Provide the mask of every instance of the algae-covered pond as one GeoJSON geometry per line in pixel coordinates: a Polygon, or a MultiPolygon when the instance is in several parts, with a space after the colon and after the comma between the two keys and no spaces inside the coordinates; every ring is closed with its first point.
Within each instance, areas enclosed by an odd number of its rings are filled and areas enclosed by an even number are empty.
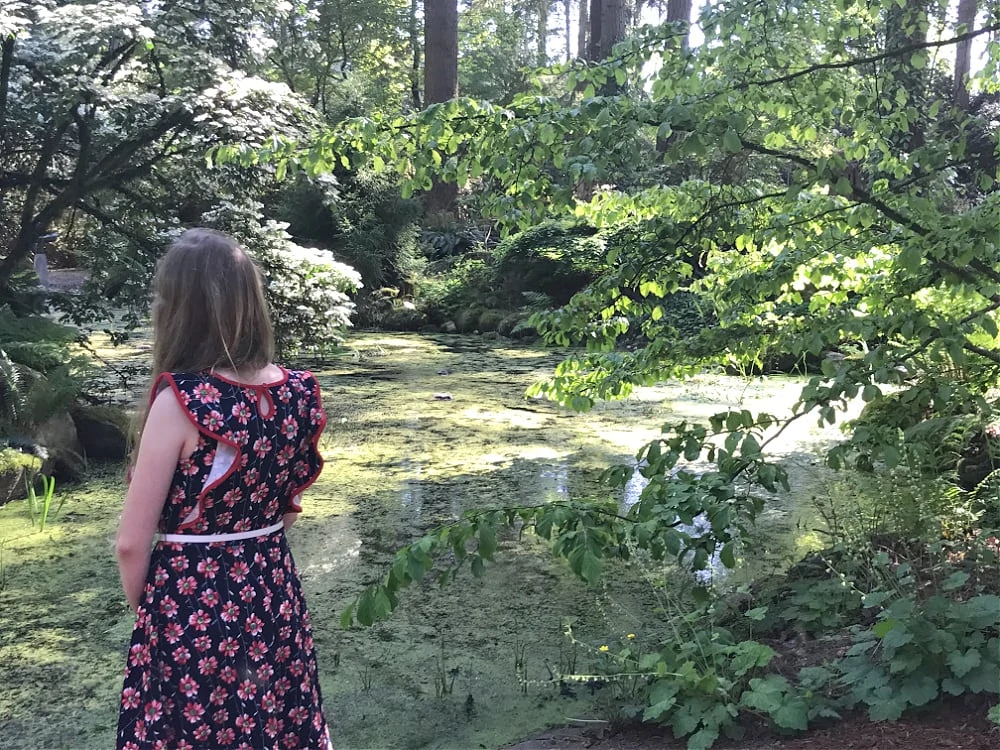
{"type": "MultiPolygon", "coordinates": [[[[341,630],[338,613],[368,583],[379,578],[397,548],[470,508],[534,503],[606,493],[596,481],[599,470],[612,461],[626,460],[666,422],[683,417],[704,417],[736,404],[777,414],[790,410],[800,382],[788,379],[745,380],[721,375],[641,390],[626,402],[600,405],[589,414],[572,414],[548,403],[523,399],[526,386],[549,373],[561,357],[552,351],[471,337],[357,334],[345,355],[312,367],[323,384],[329,423],[323,442],[327,469],[306,498],[306,514],[289,534],[314,619],[325,701],[337,748],[496,748],[551,724],[600,717],[603,695],[580,686],[562,690],[549,676],[570,666],[583,673],[600,664],[600,645],[620,643],[627,633],[652,644],[661,625],[660,593],[644,571],[623,567],[612,572],[613,583],[593,590],[578,581],[536,541],[508,538],[483,580],[464,576],[444,591],[429,582],[406,593],[393,618],[370,629],[341,630]],[[571,622],[575,643],[564,635],[571,622]]],[[[111,544],[123,495],[122,466],[93,466],[84,484],[56,488],[64,507],[42,533],[33,529],[23,501],[0,508],[0,745],[7,750],[102,750],[113,746],[123,659],[132,620],[119,588],[111,544]]],[[[761,528],[772,560],[796,557],[818,542],[810,499],[830,478],[808,451],[832,435],[805,425],[783,437],[779,448],[791,462],[796,492],[770,500],[761,528]]]]}

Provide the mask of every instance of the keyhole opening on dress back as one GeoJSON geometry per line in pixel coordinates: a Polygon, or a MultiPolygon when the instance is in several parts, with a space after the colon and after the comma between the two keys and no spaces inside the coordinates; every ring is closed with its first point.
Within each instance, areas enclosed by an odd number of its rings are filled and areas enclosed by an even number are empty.
{"type": "Polygon", "coordinates": [[[272,413],[274,409],[274,405],[273,400],[269,392],[265,390],[261,392],[261,396],[259,400],[259,411],[261,416],[265,418],[269,417],[272,413]]]}

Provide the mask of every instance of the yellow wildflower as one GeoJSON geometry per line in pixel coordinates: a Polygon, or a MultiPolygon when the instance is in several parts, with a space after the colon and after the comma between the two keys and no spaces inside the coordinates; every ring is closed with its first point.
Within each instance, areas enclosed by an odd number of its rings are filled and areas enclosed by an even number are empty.
{"type": "Polygon", "coordinates": [[[599,651],[603,652],[607,652],[609,651],[609,647],[606,645],[602,645],[601,647],[600,645],[599,651]]]}
{"type": "Polygon", "coordinates": [[[631,640],[636,638],[634,637],[636,637],[634,633],[628,633],[626,637],[631,640]]]}

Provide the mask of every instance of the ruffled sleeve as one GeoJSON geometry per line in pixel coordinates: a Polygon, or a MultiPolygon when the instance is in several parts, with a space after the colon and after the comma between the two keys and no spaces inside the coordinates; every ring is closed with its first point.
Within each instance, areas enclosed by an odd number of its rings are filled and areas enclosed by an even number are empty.
{"type": "Polygon", "coordinates": [[[322,405],[319,383],[311,372],[305,371],[297,374],[293,386],[298,393],[299,401],[298,415],[300,439],[296,456],[292,468],[294,479],[294,489],[290,494],[289,506],[286,512],[302,512],[300,502],[302,493],[317,480],[322,470],[324,461],[318,445],[327,421],[327,417],[322,405]]]}

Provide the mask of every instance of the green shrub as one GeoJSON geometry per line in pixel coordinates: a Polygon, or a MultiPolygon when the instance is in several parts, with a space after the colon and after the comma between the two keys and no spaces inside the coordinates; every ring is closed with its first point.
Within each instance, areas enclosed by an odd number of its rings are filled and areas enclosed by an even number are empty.
{"type": "Polygon", "coordinates": [[[523,305],[522,295],[526,292],[538,292],[549,296],[557,306],[564,304],[576,293],[592,282],[604,264],[604,247],[594,228],[587,225],[548,221],[519,233],[501,242],[494,251],[496,286],[512,306],[523,305]]]}
{"type": "MultiPolygon", "coordinates": [[[[458,315],[472,306],[477,306],[481,309],[483,305],[495,307],[497,301],[493,292],[493,270],[484,259],[476,257],[460,259],[442,273],[431,276],[422,276],[416,279],[415,288],[419,306],[431,322],[440,323],[450,319],[458,323],[458,315]]],[[[477,321],[467,330],[473,330],[477,321]]]]}

